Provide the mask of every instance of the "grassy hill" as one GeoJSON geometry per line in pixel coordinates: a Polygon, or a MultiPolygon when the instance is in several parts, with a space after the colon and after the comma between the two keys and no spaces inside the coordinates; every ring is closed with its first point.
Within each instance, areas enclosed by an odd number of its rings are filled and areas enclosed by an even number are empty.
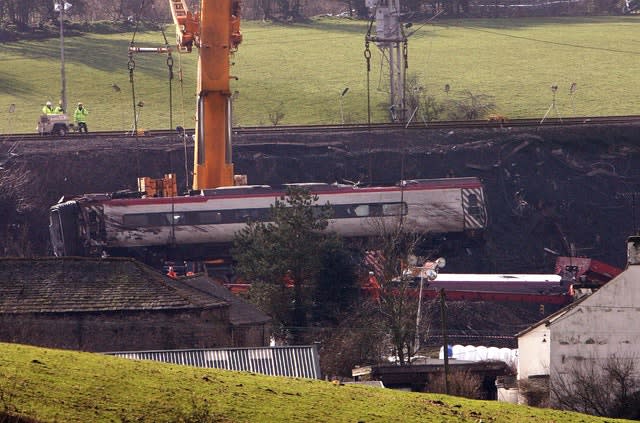
{"type": "Polygon", "coordinates": [[[0,343],[0,400],[4,411],[14,415],[28,416],[39,422],[191,422],[479,422],[611,422],[615,421],[577,414],[487,401],[475,401],[441,395],[407,393],[385,389],[337,385],[324,381],[267,377],[254,374],[203,369],[124,359],[94,354],[55,350],[0,343]]]}
{"type": "MultiPolygon", "coordinates": [[[[416,76],[425,90],[440,101],[459,96],[464,90],[493,96],[498,112],[511,118],[542,117],[552,102],[551,84],[558,85],[556,104],[561,116],[618,115],[637,114],[640,109],[640,87],[635,82],[634,73],[639,52],[636,42],[638,23],[636,16],[621,17],[466,20],[440,20],[428,25],[414,24],[409,42],[409,73],[416,76]],[[571,96],[569,86],[575,82],[578,90],[571,96]],[[447,83],[452,89],[447,95],[443,88],[447,83]]],[[[271,125],[269,114],[279,110],[285,114],[280,124],[328,124],[341,122],[340,93],[347,87],[351,88],[342,100],[346,122],[366,122],[367,74],[363,55],[366,22],[323,18],[304,24],[283,25],[255,22],[243,22],[244,41],[236,55],[232,90],[236,91],[234,125],[271,125]]],[[[89,34],[65,38],[67,94],[70,105],[83,101],[90,111],[89,128],[95,130],[131,129],[133,119],[132,92],[129,78],[127,49],[133,34],[89,34]]],[[[8,42],[0,45],[0,58],[4,65],[0,74],[0,133],[34,132],[36,119],[46,99],[56,102],[60,95],[60,58],[59,39],[53,40],[8,42]],[[10,103],[15,105],[15,113],[8,113],[10,103]]],[[[143,101],[139,122],[141,129],[170,128],[168,67],[164,55],[136,55],[134,74],[136,101],[143,101]]],[[[173,124],[194,127],[196,54],[175,54],[174,58],[173,103],[173,124]]],[[[375,122],[387,119],[386,65],[373,45],[373,57],[370,84],[375,122]]],[[[165,43],[160,32],[137,33],[136,46],[159,46],[165,43]]]]}

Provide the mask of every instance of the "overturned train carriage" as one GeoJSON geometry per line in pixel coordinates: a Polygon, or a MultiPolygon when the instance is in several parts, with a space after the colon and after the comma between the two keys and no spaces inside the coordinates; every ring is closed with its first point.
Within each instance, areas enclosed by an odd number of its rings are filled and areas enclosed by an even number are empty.
{"type": "MultiPolygon", "coordinates": [[[[167,257],[179,251],[182,256],[193,258],[205,258],[227,249],[235,234],[249,221],[269,221],[270,207],[276,199],[285,196],[286,188],[277,189],[266,186],[236,186],[201,191],[198,195],[174,197],[146,198],[141,193],[87,194],[69,199],[64,198],[50,209],[50,232],[53,251],[56,256],[86,256],[106,254],[112,255],[143,256],[153,253],[167,257]]],[[[423,180],[407,180],[393,186],[360,187],[323,184],[301,184],[319,197],[318,205],[331,204],[332,214],[328,229],[346,237],[364,237],[376,235],[381,224],[397,222],[401,217],[408,230],[428,235],[443,234],[480,235],[487,225],[487,214],[483,187],[479,179],[470,177],[423,180]]]]}

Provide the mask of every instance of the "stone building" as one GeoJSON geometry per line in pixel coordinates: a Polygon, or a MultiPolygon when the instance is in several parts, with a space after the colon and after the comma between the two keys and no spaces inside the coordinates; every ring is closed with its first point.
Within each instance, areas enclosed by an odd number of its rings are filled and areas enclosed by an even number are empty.
{"type": "Polygon", "coordinates": [[[238,298],[233,297],[207,277],[202,276],[173,280],[132,259],[53,258],[31,259],[3,258],[0,262],[0,341],[20,343],[57,348],[99,352],[112,351],[231,347],[252,347],[268,345],[270,334],[270,318],[238,298]]]}

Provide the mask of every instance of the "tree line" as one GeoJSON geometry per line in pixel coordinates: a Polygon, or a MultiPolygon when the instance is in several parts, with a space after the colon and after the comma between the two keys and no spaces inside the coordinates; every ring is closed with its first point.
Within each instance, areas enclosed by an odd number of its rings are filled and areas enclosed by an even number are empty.
{"type": "MultiPolygon", "coordinates": [[[[401,0],[400,5],[406,21],[427,19],[440,11],[444,11],[443,17],[494,17],[580,15],[591,14],[621,14],[623,10],[619,0],[581,0],[574,2],[550,2],[542,0],[527,0],[524,7],[508,7],[516,0],[498,0],[491,2],[482,2],[478,0],[401,0]]],[[[243,16],[247,19],[298,21],[322,14],[359,18],[370,18],[371,12],[364,0],[243,0],[242,4],[243,16]]],[[[72,5],[65,13],[69,19],[86,22],[102,21],[125,22],[139,19],[146,20],[155,20],[166,23],[170,22],[171,18],[167,0],[115,0],[111,1],[89,0],[66,0],[72,5]]],[[[20,31],[41,27],[57,21],[58,15],[54,4],[65,0],[0,0],[0,26],[4,29],[10,28],[20,31]]],[[[189,7],[193,10],[197,10],[200,0],[188,0],[189,7]]]]}

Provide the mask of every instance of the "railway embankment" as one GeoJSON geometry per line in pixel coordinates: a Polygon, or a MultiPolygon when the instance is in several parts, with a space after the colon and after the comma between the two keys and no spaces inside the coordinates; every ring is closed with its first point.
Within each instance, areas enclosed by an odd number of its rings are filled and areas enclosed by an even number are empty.
{"type": "MultiPolygon", "coordinates": [[[[243,131],[235,136],[233,153],[236,173],[247,173],[250,184],[278,184],[288,182],[391,182],[403,179],[434,178],[453,176],[478,176],[484,181],[489,204],[490,225],[484,244],[445,251],[452,270],[463,272],[552,272],[555,254],[588,256],[619,266],[625,266],[625,239],[638,227],[640,170],[639,123],[584,125],[548,125],[525,127],[511,127],[507,124],[482,128],[437,128],[346,131],[293,131],[286,133],[243,131]]],[[[0,221],[4,222],[2,247],[6,255],[25,254],[41,255],[49,252],[47,208],[63,195],[135,189],[138,176],[160,177],[166,173],[176,173],[179,187],[186,188],[192,160],[193,142],[176,135],[122,136],[92,138],[75,135],[62,139],[0,139],[0,221]]]]}

